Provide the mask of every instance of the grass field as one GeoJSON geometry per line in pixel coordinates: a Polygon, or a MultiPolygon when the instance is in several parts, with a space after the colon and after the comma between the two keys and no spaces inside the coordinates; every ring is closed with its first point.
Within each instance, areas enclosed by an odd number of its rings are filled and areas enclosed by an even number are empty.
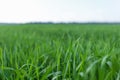
{"type": "Polygon", "coordinates": [[[19,25],[4,25],[0,26],[0,80],[120,80],[120,24],[23,24],[19,25]]]}

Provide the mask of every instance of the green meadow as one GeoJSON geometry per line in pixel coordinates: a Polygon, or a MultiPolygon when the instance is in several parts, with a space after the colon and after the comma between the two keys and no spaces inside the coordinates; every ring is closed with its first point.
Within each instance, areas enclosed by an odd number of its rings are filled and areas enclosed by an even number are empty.
{"type": "Polygon", "coordinates": [[[1,25],[0,28],[0,80],[120,80],[120,24],[18,24],[14,25],[1,25]]]}

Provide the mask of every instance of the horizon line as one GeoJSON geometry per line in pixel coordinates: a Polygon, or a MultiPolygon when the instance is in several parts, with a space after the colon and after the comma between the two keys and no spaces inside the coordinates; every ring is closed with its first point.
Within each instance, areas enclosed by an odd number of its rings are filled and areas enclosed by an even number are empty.
{"type": "Polygon", "coordinates": [[[119,22],[113,22],[115,21],[111,22],[103,22],[95,21],[91,22],[93,21],[90,22],[86,22],[88,21],[84,22],[80,22],[72,21],[74,22],[70,21],[66,22],[66,21],[57,22],[51,21],[32,21],[34,22],[31,21],[29,22],[0,22],[0,24],[120,24],[120,20],[119,22]]]}

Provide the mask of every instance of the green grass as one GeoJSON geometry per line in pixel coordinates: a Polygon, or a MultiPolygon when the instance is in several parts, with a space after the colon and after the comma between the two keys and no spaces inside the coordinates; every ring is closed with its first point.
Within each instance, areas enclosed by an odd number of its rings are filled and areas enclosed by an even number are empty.
{"type": "Polygon", "coordinates": [[[25,24],[23,25],[6,25],[0,26],[0,80],[120,80],[120,25],[118,24],[25,24]]]}

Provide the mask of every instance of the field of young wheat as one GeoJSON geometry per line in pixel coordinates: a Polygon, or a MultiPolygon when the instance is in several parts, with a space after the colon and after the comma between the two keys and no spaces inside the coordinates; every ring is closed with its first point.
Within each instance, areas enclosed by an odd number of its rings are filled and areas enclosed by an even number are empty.
{"type": "Polygon", "coordinates": [[[120,80],[120,24],[22,24],[18,25],[1,25],[0,28],[0,80],[120,80]]]}

